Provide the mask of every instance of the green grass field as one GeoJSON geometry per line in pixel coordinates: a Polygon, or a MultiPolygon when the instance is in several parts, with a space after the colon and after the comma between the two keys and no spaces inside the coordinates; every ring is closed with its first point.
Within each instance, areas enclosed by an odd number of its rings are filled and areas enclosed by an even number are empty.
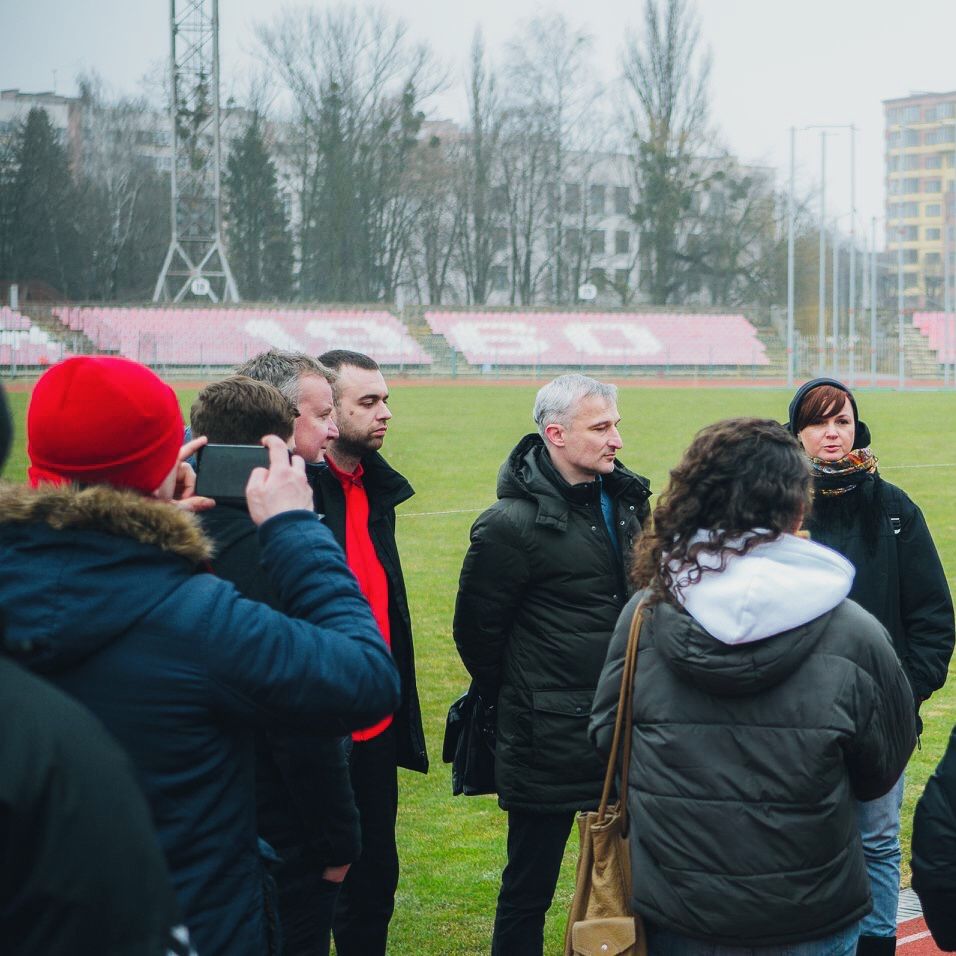
{"type": "MultiPolygon", "coordinates": [[[[457,579],[472,520],[493,500],[497,469],[517,439],[531,429],[530,414],[535,388],[522,386],[454,386],[426,385],[392,379],[394,418],[384,452],[392,464],[408,477],[418,492],[399,512],[398,534],[415,626],[418,676],[433,769],[426,777],[402,771],[399,825],[402,877],[389,950],[394,953],[463,956],[488,952],[498,880],[504,857],[505,816],[492,798],[451,798],[449,768],[441,764],[441,741],[447,705],[467,686],[466,675],[457,658],[450,633],[457,579]]],[[[884,477],[904,488],[923,507],[953,588],[956,568],[956,393],[895,393],[859,391],[860,413],[870,426],[884,477]]],[[[620,458],[631,468],[650,477],[654,491],[662,490],[668,471],[699,426],[721,418],[748,414],[784,419],[790,394],[782,390],[624,387],[619,400],[625,446],[620,458]]],[[[909,832],[914,803],[943,751],[956,716],[956,684],[951,684],[922,707],[926,725],[921,746],[909,765],[904,816],[904,880],[908,882],[909,832]]],[[[559,953],[576,854],[569,851],[547,930],[545,953],[559,953]]],[[[18,442],[4,477],[21,481],[26,470],[23,440],[18,442]]],[[[22,427],[27,394],[12,394],[15,419],[22,427]]],[[[187,411],[195,392],[180,390],[183,409],[187,411]]]]}

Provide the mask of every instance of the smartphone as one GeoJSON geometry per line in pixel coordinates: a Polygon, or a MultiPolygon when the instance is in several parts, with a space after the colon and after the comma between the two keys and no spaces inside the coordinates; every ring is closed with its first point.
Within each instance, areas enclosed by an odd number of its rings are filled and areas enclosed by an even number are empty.
{"type": "Polygon", "coordinates": [[[269,450],[262,445],[224,445],[208,444],[200,449],[197,456],[197,477],[195,493],[200,496],[209,497],[218,500],[245,499],[245,488],[251,473],[255,467],[269,467],[269,450]]]}

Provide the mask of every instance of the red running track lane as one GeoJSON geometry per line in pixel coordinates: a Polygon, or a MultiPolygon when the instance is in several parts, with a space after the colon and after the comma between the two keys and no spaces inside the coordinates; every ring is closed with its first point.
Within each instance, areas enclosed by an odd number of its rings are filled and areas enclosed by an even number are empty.
{"type": "Polygon", "coordinates": [[[905,956],[934,956],[943,952],[936,946],[928,929],[924,918],[920,916],[905,921],[898,924],[897,935],[897,952],[905,956]]]}

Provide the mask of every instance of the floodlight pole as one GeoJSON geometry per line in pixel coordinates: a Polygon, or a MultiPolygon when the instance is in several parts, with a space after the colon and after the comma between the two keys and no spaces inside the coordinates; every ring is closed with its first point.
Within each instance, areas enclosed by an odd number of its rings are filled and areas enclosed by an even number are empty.
{"type": "Polygon", "coordinates": [[[795,152],[796,128],[790,127],[790,177],[788,199],[787,297],[787,384],[790,389],[794,386],[795,364],[794,344],[795,334],[794,292],[795,284],[794,270],[795,248],[795,152]]]}
{"type": "Polygon", "coordinates": [[[871,218],[870,278],[870,371],[871,385],[875,387],[877,383],[877,309],[876,302],[877,280],[876,237],[876,216],[871,218]]]}
{"type": "Polygon", "coordinates": [[[834,222],[832,257],[832,332],[833,350],[832,373],[835,378],[839,377],[840,370],[839,355],[839,334],[840,330],[839,311],[839,261],[840,243],[836,223],[834,222]]]}
{"type": "Polygon", "coordinates": [[[943,263],[943,282],[944,286],[943,305],[944,318],[943,323],[943,353],[944,357],[943,366],[943,387],[947,388],[949,384],[949,363],[948,359],[950,342],[949,329],[950,297],[949,284],[950,286],[949,270],[948,229],[947,217],[944,213],[943,224],[943,251],[942,255],[943,263]]]}
{"type": "Polygon", "coordinates": [[[855,231],[856,203],[855,193],[856,185],[855,158],[855,148],[856,130],[855,125],[851,124],[850,129],[851,138],[850,143],[850,181],[851,197],[849,263],[848,318],[848,385],[852,388],[855,383],[856,368],[855,357],[856,327],[856,235],[855,231]]]}
{"type": "Polygon", "coordinates": [[[903,251],[902,245],[904,233],[904,227],[902,221],[898,227],[897,274],[898,339],[898,386],[900,391],[905,389],[904,323],[904,292],[903,251]]]}
{"type": "Polygon", "coordinates": [[[817,374],[822,377],[825,373],[825,294],[826,272],[825,200],[826,138],[827,132],[821,129],[820,136],[821,149],[820,186],[820,207],[819,211],[820,221],[818,265],[818,319],[817,342],[818,359],[817,364],[817,374]]]}
{"type": "Polygon", "coordinates": [[[240,301],[237,286],[229,265],[222,239],[221,196],[220,91],[219,87],[218,0],[170,0],[170,127],[172,147],[171,178],[171,242],[154,289],[153,300],[179,302],[191,296],[216,303],[240,301]]]}

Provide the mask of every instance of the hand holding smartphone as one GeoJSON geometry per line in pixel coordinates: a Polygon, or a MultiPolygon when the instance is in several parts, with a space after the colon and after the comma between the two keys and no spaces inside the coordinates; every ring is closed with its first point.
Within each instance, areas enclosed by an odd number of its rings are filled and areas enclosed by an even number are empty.
{"type": "Polygon", "coordinates": [[[199,450],[197,457],[196,495],[213,498],[218,501],[240,501],[246,498],[246,485],[253,470],[258,467],[269,467],[269,450],[261,445],[226,445],[208,444],[199,450]]]}

